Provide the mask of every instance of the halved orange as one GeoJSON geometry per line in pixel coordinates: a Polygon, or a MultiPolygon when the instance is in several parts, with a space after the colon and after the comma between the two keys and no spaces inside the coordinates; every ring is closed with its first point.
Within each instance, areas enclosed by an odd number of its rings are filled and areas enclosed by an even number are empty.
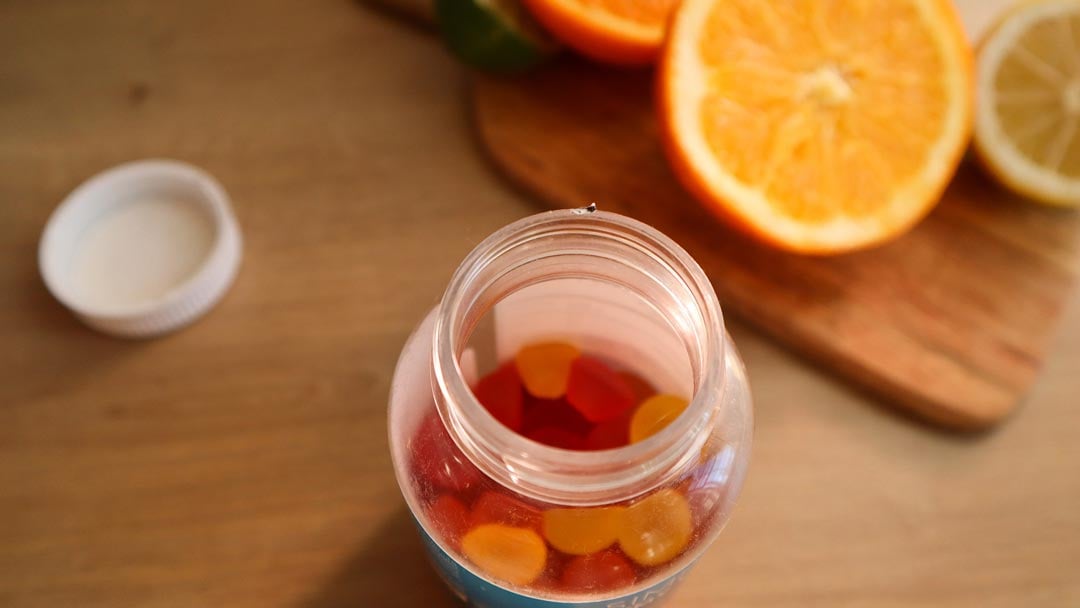
{"type": "Polygon", "coordinates": [[[647,65],[655,62],[664,43],[666,26],[671,13],[680,0],[524,0],[527,6],[539,22],[547,28],[553,36],[584,55],[602,62],[623,65],[647,65]]]}
{"type": "Polygon", "coordinates": [[[666,149],[677,175],[707,208],[743,229],[781,248],[803,253],[832,254],[872,246],[903,233],[933,208],[954,172],[970,136],[972,104],[972,54],[954,10],[948,0],[796,0],[781,3],[756,0],[685,0],[674,16],[659,75],[659,110],[666,149]]]}

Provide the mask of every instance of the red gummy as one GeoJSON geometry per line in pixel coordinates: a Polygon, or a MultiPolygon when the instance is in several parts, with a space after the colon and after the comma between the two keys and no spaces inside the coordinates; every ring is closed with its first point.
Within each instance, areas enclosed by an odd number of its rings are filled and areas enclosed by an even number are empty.
{"type": "Polygon", "coordinates": [[[557,592],[561,590],[563,586],[560,581],[561,572],[563,571],[566,560],[562,554],[556,551],[549,551],[546,567],[544,573],[532,585],[534,588],[557,592]]]}
{"type": "Polygon", "coordinates": [[[473,505],[469,518],[469,526],[473,527],[484,524],[503,524],[508,526],[530,528],[540,533],[542,529],[542,514],[539,509],[525,502],[501,492],[493,491],[483,492],[473,505]]]}
{"type": "Polygon", "coordinates": [[[601,450],[612,449],[629,445],[629,427],[633,411],[630,410],[618,418],[595,425],[585,438],[585,450],[601,450]]]}
{"type": "MultiPolygon", "coordinates": [[[[421,423],[409,446],[413,467],[419,480],[437,489],[458,492],[466,491],[478,486],[483,479],[483,475],[465,456],[449,436],[437,412],[432,412],[421,423]]],[[[420,487],[422,493],[428,493],[428,488],[420,487]]]]}
{"type": "Polygon", "coordinates": [[[570,560],[563,571],[560,581],[568,591],[584,592],[589,591],[609,591],[630,586],[636,581],[636,575],[632,564],[616,550],[610,549],[596,553],[577,557],[570,560]]]}
{"type": "Polygon", "coordinates": [[[522,383],[514,362],[510,361],[479,380],[473,392],[481,404],[502,424],[515,431],[521,431],[524,419],[524,396],[522,383]]]}
{"type": "Polygon", "coordinates": [[[527,396],[525,400],[525,409],[523,431],[526,436],[540,429],[551,427],[561,429],[582,437],[591,430],[592,424],[564,399],[543,399],[527,396]]]}
{"type": "Polygon", "coordinates": [[[622,377],[603,362],[595,358],[583,355],[573,361],[571,365],[566,397],[568,402],[590,422],[601,423],[618,418],[633,407],[637,402],[634,393],[622,377]]]}
{"type": "Polygon", "coordinates": [[[623,380],[633,393],[637,404],[651,397],[656,395],[658,391],[649,382],[633,372],[625,371],[621,371],[616,374],[623,380]]]}
{"type": "Polygon", "coordinates": [[[469,528],[470,513],[468,507],[457,498],[449,494],[442,494],[428,507],[428,515],[434,528],[442,533],[444,540],[453,547],[458,547],[461,538],[469,528]]]}
{"type": "Polygon", "coordinates": [[[577,434],[563,428],[551,426],[546,426],[534,430],[526,434],[529,439],[553,447],[571,450],[583,450],[587,449],[587,441],[584,436],[577,434]]]}

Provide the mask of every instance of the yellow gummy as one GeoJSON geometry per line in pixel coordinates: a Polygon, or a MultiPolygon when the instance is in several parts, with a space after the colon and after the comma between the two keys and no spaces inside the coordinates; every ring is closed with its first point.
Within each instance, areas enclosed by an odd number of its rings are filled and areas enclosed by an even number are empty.
{"type": "Polygon", "coordinates": [[[630,423],[629,435],[631,443],[639,442],[659,432],[674,420],[684,411],[688,404],[687,400],[674,395],[662,394],[651,397],[643,402],[634,413],[630,423]]]}
{"type": "Polygon", "coordinates": [[[578,508],[552,509],[545,512],[543,518],[543,530],[545,538],[556,549],[572,555],[586,555],[602,550],[615,543],[618,537],[624,507],[597,507],[595,508],[578,508]]]}
{"type": "Polygon", "coordinates": [[[624,553],[640,565],[655,566],[663,564],[674,558],[686,548],[692,536],[692,516],[689,504],[682,494],[672,489],[663,489],[626,508],[618,536],[619,544],[624,553]]]}
{"type": "Polygon", "coordinates": [[[580,355],[580,351],[572,345],[560,342],[547,342],[525,346],[517,353],[515,360],[518,372],[527,391],[535,397],[547,399],[561,398],[566,393],[571,363],[580,355]]]}
{"type": "Polygon", "coordinates": [[[500,524],[483,524],[474,528],[464,535],[461,541],[461,549],[468,559],[481,570],[493,578],[516,585],[528,584],[538,579],[545,569],[547,557],[547,549],[543,539],[533,529],[512,527],[500,524]]]}

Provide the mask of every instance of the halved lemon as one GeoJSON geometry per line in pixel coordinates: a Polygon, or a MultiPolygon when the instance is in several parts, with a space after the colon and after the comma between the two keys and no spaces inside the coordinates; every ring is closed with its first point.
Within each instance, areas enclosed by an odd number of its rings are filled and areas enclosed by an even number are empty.
{"type": "Polygon", "coordinates": [[[1006,15],[981,41],[977,61],[978,103],[975,125],[975,148],[979,157],[991,173],[1008,187],[1037,201],[1057,205],[1080,206],[1080,0],[1052,0],[1020,5],[1006,15]]]}
{"type": "Polygon", "coordinates": [[[659,113],[668,155],[678,176],[707,208],[741,228],[786,250],[820,254],[838,253],[874,245],[903,233],[933,208],[954,172],[970,136],[972,96],[971,52],[954,9],[947,0],[796,0],[781,3],[756,0],[685,0],[675,14],[661,64],[659,83],[659,113]]]}

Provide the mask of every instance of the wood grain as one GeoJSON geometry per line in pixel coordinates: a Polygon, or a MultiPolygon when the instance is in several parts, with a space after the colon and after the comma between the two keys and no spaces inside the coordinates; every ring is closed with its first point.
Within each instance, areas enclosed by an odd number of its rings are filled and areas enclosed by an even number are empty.
{"type": "MultiPolygon", "coordinates": [[[[478,154],[467,120],[462,71],[434,40],[375,15],[357,2],[55,0],[0,3],[0,606],[7,608],[376,608],[457,606],[427,564],[390,470],[384,410],[394,361],[414,323],[433,305],[460,259],[488,233],[535,210],[535,205],[508,189],[478,154]],[[176,157],[208,169],[227,187],[245,235],[245,260],[236,284],[217,308],[193,326],[163,339],[141,342],[110,340],[83,327],[48,296],[36,272],[36,244],[49,212],[81,180],[115,163],[148,156],[176,157]]],[[[756,439],[748,483],[733,521],[676,593],[669,607],[824,608],[964,607],[1055,608],[1080,605],[1080,407],[1080,302],[1073,301],[1028,406],[997,431],[974,439],[936,434],[892,416],[763,338],[731,312],[726,321],[748,365],[756,402],[756,439]]]]}
{"type": "Polygon", "coordinates": [[[1077,275],[1077,252],[1080,247],[1080,217],[1073,213],[1042,209],[1012,199],[965,166],[934,213],[907,236],[875,250],[831,258],[801,257],[771,250],[728,229],[708,215],[677,184],[659,148],[651,100],[651,73],[609,70],[569,58],[527,79],[476,77],[473,89],[474,116],[479,135],[494,162],[514,181],[555,207],[575,207],[594,200],[603,209],[628,214],[659,228],[687,248],[709,274],[724,305],[779,340],[886,400],[933,422],[959,429],[980,429],[1001,421],[1022,400],[1044,359],[1046,348],[1077,275]]]}

